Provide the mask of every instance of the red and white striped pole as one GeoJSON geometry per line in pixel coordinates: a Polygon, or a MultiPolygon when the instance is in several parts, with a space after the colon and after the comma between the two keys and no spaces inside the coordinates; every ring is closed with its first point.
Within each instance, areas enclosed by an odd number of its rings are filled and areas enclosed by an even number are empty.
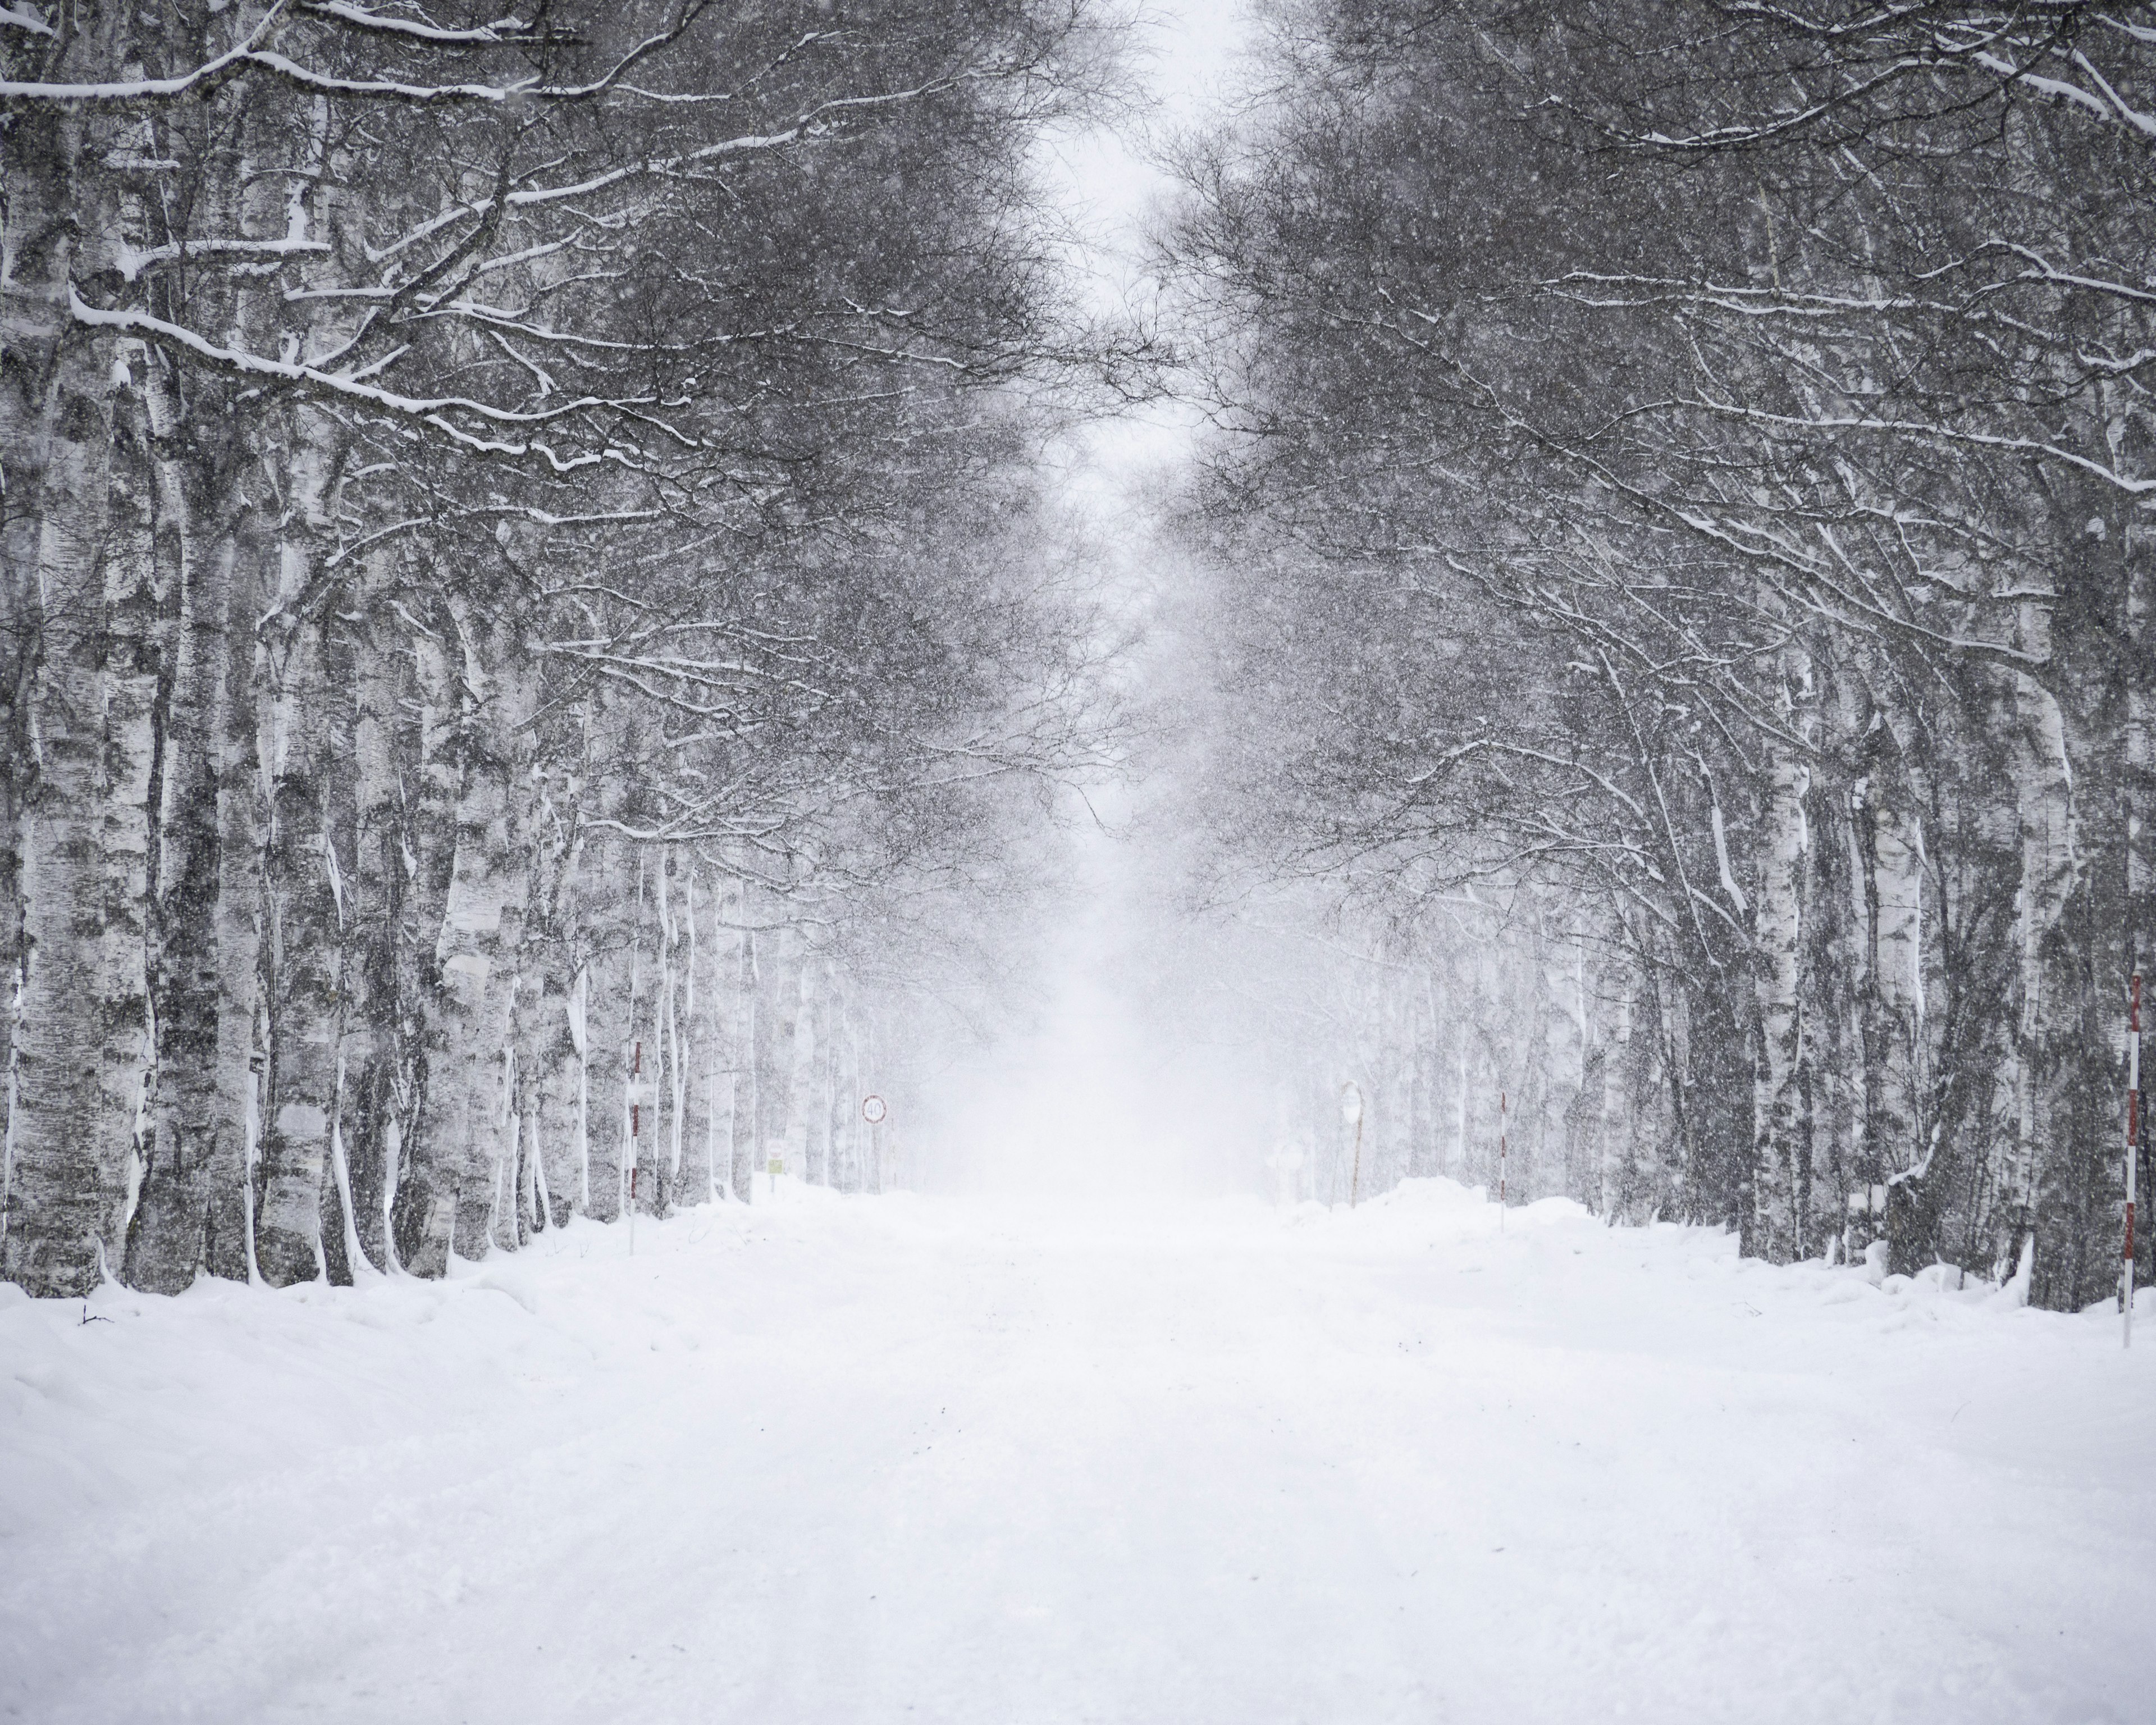
{"type": "Polygon", "coordinates": [[[1501,1234],[1504,1233],[1507,1178],[1507,1095],[1501,1089],[1499,1152],[1500,1181],[1499,1185],[1501,1234]]]}
{"type": "Polygon", "coordinates": [[[2133,1322],[2135,1270],[2135,1219],[2139,1127],[2139,1089],[2141,976],[2137,973],[2130,978],[2127,1049],[2126,1132],[2124,1143],[2126,1200],[2121,1290],[2123,1347],[2130,1348],[2133,1322]]]}

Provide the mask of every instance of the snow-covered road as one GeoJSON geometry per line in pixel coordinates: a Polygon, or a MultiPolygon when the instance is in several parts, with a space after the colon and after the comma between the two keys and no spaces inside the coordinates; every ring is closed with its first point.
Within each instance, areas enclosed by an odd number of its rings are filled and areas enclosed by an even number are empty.
{"type": "Polygon", "coordinates": [[[36,1722],[819,1722],[1143,1725],[1575,1721],[2143,1721],[2156,1716],[2148,1656],[2156,1599],[2156,1341],[2122,1359],[2111,1321],[1998,1310],[1923,1286],[1873,1288],[1857,1272],[1742,1265],[1718,1235],[1604,1230],[1559,1204],[1510,1216],[1429,1184],[1348,1216],[1230,1204],[1151,1214],[791,1193],[626,1234],[583,1224],[441,1284],[264,1292],[208,1284],[174,1301],[110,1291],[85,1307],[0,1301],[0,1717],[36,1722]]]}

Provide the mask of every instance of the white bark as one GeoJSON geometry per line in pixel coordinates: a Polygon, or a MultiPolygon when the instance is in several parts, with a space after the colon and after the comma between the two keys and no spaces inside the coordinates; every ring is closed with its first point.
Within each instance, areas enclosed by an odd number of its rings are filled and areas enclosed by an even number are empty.
{"type": "Polygon", "coordinates": [[[413,1153],[413,1177],[424,1184],[425,1209],[406,1267],[424,1276],[444,1274],[452,1250],[477,1258],[489,1245],[504,1164],[514,1152],[500,1099],[503,1056],[509,1047],[522,917],[528,893],[527,862],[511,788],[523,779],[517,765],[528,759],[522,723],[530,708],[506,670],[501,636],[459,605],[454,610],[460,670],[453,695],[444,665],[437,670],[444,703],[458,710],[463,766],[454,775],[454,855],[448,890],[433,948],[438,981],[427,1017],[427,1101],[413,1153]]]}
{"type": "Polygon", "coordinates": [[[803,1181],[814,1178],[810,1159],[814,1118],[821,1111],[814,1085],[818,1040],[816,1019],[820,966],[805,947],[799,948],[798,978],[788,1088],[790,1104],[786,1137],[786,1157],[789,1170],[803,1181]]]}
{"type": "Polygon", "coordinates": [[[1753,928],[1759,1046],[1754,1078],[1754,1149],[1751,1251],[1780,1261],[1800,1255],[1804,1248],[1799,1206],[1801,1100],[1798,1082],[1803,1039],[1799,980],[1803,909],[1808,843],[1804,803],[1811,782],[1805,747],[1814,735],[1815,697],[1810,655],[1792,638],[1780,653],[1783,720],[1795,740],[1771,742],[1759,854],[1760,876],[1753,928]]]}
{"type": "Polygon", "coordinates": [[[573,1141],[576,1179],[576,1208],[579,1213],[589,1214],[591,1200],[589,1037],[587,1009],[590,978],[589,966],[579,966],[565,1005],[565,1014],[575,1053],[576,1091],[573,1141]]]}
{"type": "MultiPolygon", "coordinates": [[[[2042,1152],[2051,1134],[2051,1089],[2058,1062],[2054,1020],[2071,1018],[2072,1004],[2055,979],[2051,944],[2076,883],[2073,789],[2060,706],[2035,676],[2023,672],[2015,676],[2015,710],[2018,724],[2015,783],[2021,867],[2015,928],[2020,995],[2017,1011],[2014,1147],[2004,1174],[2007,1228],[1999,1257],[2017,1261],[2035,1228],[2042,1152]]],[[[2051,658],[2051,601],[2034,596],[2020,604],[2019,645],[2035,659],[2051,658]]]]}
{"type": "MultiPolygon", "coordinates": [[[[6,1224],[0,1230],[0,1276],[42,1294],[80,1294],[120,1261],[149,1014],[144,916],[151,822],[151,713],[157,685],[150,459],[120,341],[69,329],[64,309],[69,279],[110,268],[123,236],[121,189],[102,164],[116,136],[109,121],[80,113],[10,116],[6,228],[0,234],[0,434],[10,608],[31,660],[9,694],[22,701],[9,747],[21,947],[20,1009],[12,1044],[6,1224]]],[[[82,19],[74,46],[91,64],[111,49],[126,21],[115,12],[82,19]]]]}
{"type": "Polygon", "coordinates": [[[1866,980],[1872,1010],[1866,1040],[1867,1141],[1880,1169],[1904,1173],[1916,1164],[1922,1153],[1917,1140],[1918,1052],[1922,993],[1921,912],[1922,882],[1919,838],[1907,814],[1875,783],[1870,785],[1861,817],[1869,823],[1869,959],[1866,980]]]}
{"type": "Polygon", "coordinates": [[[338,1110],[346,911],[336,877],[331,824],[333,803],[349,788],[349,724],[341,710],[348,696],[328,665],[331,623],[311,602],[312,583],[335,532],[343,453],[341,429],[314,408],[294,408],[285,428],[276,588],[263,630],[270,685],[261,706],[259,748],[270,818],[268,927],[272,1041],[255,1233],[260,1272],[277,1286],[311,1279],[318,1273],[331,1127],[338,1110]]]}

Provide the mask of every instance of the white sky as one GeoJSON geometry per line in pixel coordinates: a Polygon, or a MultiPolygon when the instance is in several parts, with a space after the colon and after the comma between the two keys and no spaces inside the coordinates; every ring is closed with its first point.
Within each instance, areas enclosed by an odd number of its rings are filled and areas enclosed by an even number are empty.
{"type": "MultiPolygon", "coordinates": [[[[1146,8],[1139,24],[1139,72],[1158,106],[1141,121],[1142,127],[1162,136],[1205,120],[1209,106],[1229,88],[1246,26],[1242,0],[1168,0],[1146,8]]],[[[1067,186],[1068,208],[1100,234],[1102,273],[1109,275],[1134,250],[1132,230],[1167,182],[1146,158],[1146,139],[1116,131],[1096,130],[1050,141],[1055,172],[1067,186]]]]}
{"type": "MultiPolygon", "coordinates": [[[[1171,183],[1150,158],[1152,150],[1177,132],[1205,121],[1231,87],[1248,29],[1245,0],[1165,0],[1145,8],[1139,25],[1139,71],[1156,105],[1129,129],[1099,129],[1049,140],[1049,172],[1063,189],[1066,208],[1091,240],[1088,258],[1093,294],[1103,310],[1113,311],[1132,290],[1143,293],[1142,228],[1148,212],[1171,191],[1171,183]]],[[[1072,490],[1111,516],[1121,513],[1122,493],[1145,473],[1173,461],[1187,444],[1191,414],[1164,404],[1134,412],[1120,421],[1096,427],[1083,442],[1080,469],[1068,477],[1072,490]]]]}
{"type": "MultiPolygon", "coordinates": [[[[1041,932],[1050,948],[1050,997],[1035,1033],[1011,1036],[937,1084],[940,1105],[924,1175],[932,1183],[1115,1195],[1135,1187],[1185,1187],[1217,1183],[1233,1165],[1255,1159],[1247,1139],[1262,1122],[1227,1074],[1190,1052],[1152,1047],[1136,1022],[1130,981],[1110,972],[1153,903],[1140,856],[1112,838],[1084,829],[1075,836],[1079,887],[1069,927],[1041,932]]],[[[1165,403],[1086,428],[1072,446],[1050,454],[1065,491],[1136,578],[1122,583],[1137,603],[1152,578],[1135,489],[1188,448],[1194,416],[1165,403]]],[[[1137,275],[1143,218],[1169,184],[1147,158],[1146,137],[1098,131],[1054,140],[1050,170],[1089,236],[1093,289],[1106,308],[1137,275]]],[[[1173,0],[1148,8],[1142,27],[1148,82],[1159,103],[1145,127],[1155,137],[1201,121],[1229,85],[1246,26],[1240,0],[1173,0]]],[[[1127,812],[1127,798],[1114,791],[1096,800],[1113,820],[1127,812]]]]}

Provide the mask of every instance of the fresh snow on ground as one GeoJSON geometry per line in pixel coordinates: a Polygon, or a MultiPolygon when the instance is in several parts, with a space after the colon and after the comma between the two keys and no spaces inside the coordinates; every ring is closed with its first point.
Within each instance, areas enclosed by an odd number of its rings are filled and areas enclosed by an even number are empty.
{"type": "Polygon", "coordinates": [[[0,1287],[0,1717],[55,1725],[154,1722],[928,1722],[928,1725],[1384,1725],[1384,1722],[2138,1722],[2149,1718],[2148,1640],[2156,1613],[2156,1312],[2142,1349],[2122,1356],[2113,1318],[2051,1315],[1863,1271],[1743,1263],[1717,1232],[1605,1229],[1560,1200],[1507,1214],[1444,1183],[1418,1182],[1353,1214],[1243,1204],[1088,1211],[911,1196],[848,1200],[795,1187],[629,1231],[583,1223],[432,1285],[403,1279],[275,1293],[208,1281],[173,1301],[110,1289],[85,1302],[34,1302],[0,1287]]]}

